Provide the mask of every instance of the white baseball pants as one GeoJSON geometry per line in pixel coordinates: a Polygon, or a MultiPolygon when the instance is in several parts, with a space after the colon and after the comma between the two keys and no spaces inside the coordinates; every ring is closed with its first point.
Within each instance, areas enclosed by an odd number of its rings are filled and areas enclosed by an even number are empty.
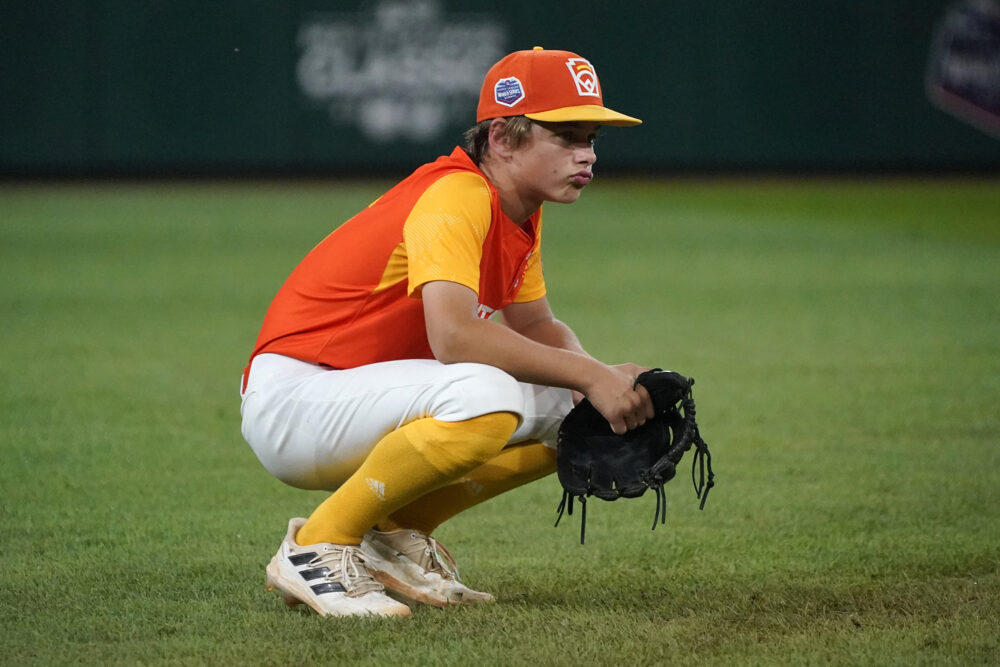
{"type": "Polygon", "coordinates": [[[378,441],[387,434],[412,421],[428,417],[447,422],[461,421],[494,412],[513,412],[522,419],[510,443],[536,439],[554,448],[559,423],[572,407],[572,394],[566,389],[522,383],[495,367],[473,363],[443,364],[435,360],[404,360],[379,363],[346,370],[335,370],[275,354],[261,354],[253,360],[241,404],[242,434],[266,469],[280,480],[297,488],[336,490],[361,464],[378,441]]]}

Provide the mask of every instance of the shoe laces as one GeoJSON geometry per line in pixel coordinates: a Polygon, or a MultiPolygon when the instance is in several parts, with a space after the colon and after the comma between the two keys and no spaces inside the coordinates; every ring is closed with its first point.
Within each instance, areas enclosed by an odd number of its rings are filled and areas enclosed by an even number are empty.
{"type": "Polygon", "coordinates": [[[345,594],[349,597],[359,597],[371,592],[380,592],[385,589],[381,584],[374,580],[366,566],[367,559],[358,547],[349,545],[332,545],[323,547],[323,552],[310,562],[311,567],[327,567],[329,571],[324,578],[332,583],[341,583],[345,589],[345,594]]]}
{"type": "Polygon", "coordinates": [[[460,581],[460,577],[455,559],[445,547],[432,537],[414,531],[409,534],[411,539],[419,543],[412,546],[405,555],[429,572],[439,573],[443,578],[460,581]]]}

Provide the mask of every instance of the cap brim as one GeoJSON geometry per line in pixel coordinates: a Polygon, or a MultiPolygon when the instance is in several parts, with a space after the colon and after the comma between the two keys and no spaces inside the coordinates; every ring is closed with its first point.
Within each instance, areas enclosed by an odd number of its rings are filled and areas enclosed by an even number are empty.
{"type": "Polygon", "coordinates": [[[629,126],[641,124],[641,120],[620,113],[599,105],[581,105],[560,108],[548,111],[523,114],[529,119],[547,122],[596,122],[604,125],[617,126],[629,126]]]}

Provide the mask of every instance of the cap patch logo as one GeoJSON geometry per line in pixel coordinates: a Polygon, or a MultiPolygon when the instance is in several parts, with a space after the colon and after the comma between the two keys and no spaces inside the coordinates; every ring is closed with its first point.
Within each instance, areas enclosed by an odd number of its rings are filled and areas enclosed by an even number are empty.
{"type": "Polygon", "coordinates": [[[570,58],[566,63],[575,83],[579,95],[584,96],[600,97],[600,93],[598,81],[595,70],[587,60],[582,58],[570,58]]]}
{"type": "Polygon", "coordinates": [[[516,77],[507,77],[497,81],[494,88],[495,101],[499,104],[508,107],[512,107],[522,100],[525,96],[522,84],[516,77]]]}

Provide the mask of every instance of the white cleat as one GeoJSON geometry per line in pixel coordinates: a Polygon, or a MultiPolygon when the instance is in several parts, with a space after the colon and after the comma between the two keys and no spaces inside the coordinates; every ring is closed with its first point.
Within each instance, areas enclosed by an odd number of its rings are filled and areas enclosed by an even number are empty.
{"type": "Polygon", "coordinates": [[[386,532],[371,530],[365,535],[361,548],[373,577],[387,588],[409,599],[439,607],[490,602],[495,599],[491,594],[474,590],[461,583],[454,558],[437,540],[417,531],[405,530],[386,532]]]}
{"type": "Polygon", "coordinates": [[[374,580],[365,565],[366,558],[357,546],[322,543],[304,546],[297,543],[294,537],[305,522],[304,518],[294,518],[289,521],[287,533],[278,551],[266,568],[266,587],[268,591],[277,589],[283,593],[286,604],[294,606],[304,602],[322,616],[411,616],[411,608],[385,595],[383,586],[374,580]]]}

